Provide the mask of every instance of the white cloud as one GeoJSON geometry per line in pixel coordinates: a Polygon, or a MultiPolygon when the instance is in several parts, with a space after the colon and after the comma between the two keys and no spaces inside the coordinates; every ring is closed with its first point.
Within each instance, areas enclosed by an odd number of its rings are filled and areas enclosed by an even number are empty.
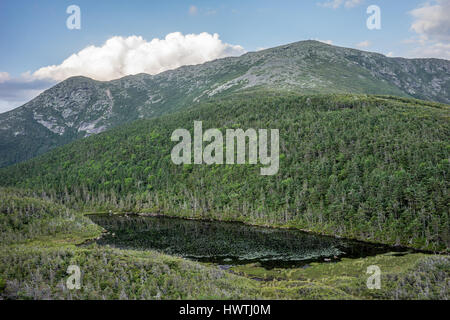
{"type": "Polygon", "coordinates": [[[409,12],[415,19],[411,26],[411,30],[415,31],[420,36],[424,39],[446,41],[450,41],[450,0],[436,0],[428,3],[409,12]]]}
{"type": "Polygon", "coordinates": [[[363,41],[359,43],[356,44],[357,47],[362,48],[366,48],[371,46],[371,42],[367,40],[363,41]]]}
{"type": "Polygon", "coordinates": [[[309,40],[312,40],[317,41],[331,45],[333,44],[333,41],[331,40],[323,40],[316,38],[313,38],[309,40]]]}
{"type": "Polygon", "coordinates": [[[314,39],[317,41],[325,43],[331,45],[333,44],[333,41],[331,40],[326,40],[314,39]]]}
{"type": "Polygon", "coordinates": [[[408,56],[414,58],[437,58],[450,60],[450,43],[435,42],[431,43],[428,43],[424,45],[416,47],[408,53],[408,56]]]}
{"type": "Polygon", "coordinates": [[[409,12],[409,13],[414,19],[411,25],[410,29],[416,33],[417,37],[405,40],[404,43],[409,44],[414,44],[415,46],[408,54],[409,57],[438,58],[450,59],[450,20],[449,16],[450,8],[450,0],[432,0],[409,12]]]}
{"type": "Polygon", "coordinates": [[[189,14],[192,15],[196,15],[198,12],[198,8],[196,6],[192,5],[189,7],[189,14]]]}
{"type": "Polygon", "coordinates": [[[389,52],[385,55],[388,57],[393,57],[394,55],[394,53],[393,52],[389,52]]]}
{"type": "Polygon", "coordinates": [[[0,72],[0,83],[6,82],[6,81],[10,80],[10,76],[8,72],[0,72]]]}
{"type": "Polygon", "coordinates": [[[345,0],[347,1],[341,0],[328,0],[330,1],[316,3],[320,6],[327,8],[337,9],[343,5],[347,8],[352,8],[357,6],[361,4],[364,0],[345,0]]]}
{"type": "Polygon", "coordinates": [[[140,36],[116,37],[109,38],[101,47],[89,46],[65,59],[61,64],[44,67],[31,74],[33,79],[44,79],[63,80],[71,76],[81,75],[93,78],[97,80],[110,80],[133,74],[142,73],[155,74],[185,65],[200,64],[214,59],[244,54],[245,50],[241,46],[224,43],[219,39],[219,35],[206,33],[184,35],[179,32],[169,33],[164,39],[156,38],[148,42],[140,36]]]}

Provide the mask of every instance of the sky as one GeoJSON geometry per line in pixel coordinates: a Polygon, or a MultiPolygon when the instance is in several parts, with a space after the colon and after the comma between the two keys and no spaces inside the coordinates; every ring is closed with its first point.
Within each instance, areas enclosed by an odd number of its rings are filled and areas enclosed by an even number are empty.
{"type": "Polygon", "coordinates": [[[382,53],[388,56],[413,58],[428,57],[450,59],[450,0],[229,0],[177,1],[131,0],[127,1],[101,0],[0,0],[0,113],[13,109],[25,103],[56,83],[71,76],[82,75],[99,80],[109,80],[132,74],[144,72],[154,74],[184,65],[201,63],[226,56],[237,56],[246,52],[259,50],[302,40],[314,39],[335,45],[382,53]],[[374,12],[367,13],[368,7],[376,4],[380,10],[380,28],[368,29],[367,20],[374,12]],[[79,16],[72,8],[73,4],[79,9],[79,16]]]}

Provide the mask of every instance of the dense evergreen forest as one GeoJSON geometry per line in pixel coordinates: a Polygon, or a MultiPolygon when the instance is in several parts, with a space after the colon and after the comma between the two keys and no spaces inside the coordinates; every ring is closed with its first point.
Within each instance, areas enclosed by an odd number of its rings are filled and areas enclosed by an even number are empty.
{"type": "Polygon", "coordinates": [[[144,252],[106,248],[94,245],[81,247],[77,245],[88,239],[92,239],[100,235],[102,230],[88,218],[60,204],[56,204],[47,197],[36,197],[22,190],[0,188],[0,299],[185,299],[202,298],[254,298],[261,294],[250,280],[228,274],[221,270],[178,258],[164,255],[152,250],[144,252]],[[81,290],[67,290],[66,283],[68,266],[74,264],[82,266],[83,272],[83,284],[81,290]]]}
{"type": "Polygon", "coordinates": [[[399,256],[392,253],[357,259],[344,259],[336,263],[311,263],[308,268],[271,269],[267,270],[257,263],[235,266],[227,272],[210,263],[201,263],[163,254],[154,250],[125,250],[84,242],[100,235],[103,231],[87,217],[61,204],[56,204],[46,195],[37,196],[28,191],[11,188],[0,188],[0,300],[7,299],[449,299],[448,273],[450,262],[449,256],[414,253],[399,256]],[[366,267],[377,264],[383,271],[381,276],[383,285],[380,290],[369,290],[366,286],[366,267]],[[66,271],[71,264],[82,267],[81,290],[69,290],[66,285],[68,275],[66,271]]]}
{"type": "Polygon", "coordinates": [[[237,220],[255,224],[275,226],[290,226],[322,233],[431,250],[448,250],[450,245],[449,214],[449,163],[450,109],[447,105],[404,98],[360,95],[320,95],[302,96],[292,93],[256,92],[236,94],[196,105],[188,110],[154,119],[137,121],[97,135],[80,140],[23,163],[0,170],[0,185],[23,189],[31,196],[44,197],[78,212],[97,211],[120,211],[149,212],[177,216],[224,220],[237,220]],[[179,127],[192,131],[194,119],[203,121],[203,128],[218,128],[223,132],[228,128],[280,129],[280,170],[275,176],[260,176],[258,165],[174,165],[169,155],[175,143],[170,140],[172,132],[179,127]]]}

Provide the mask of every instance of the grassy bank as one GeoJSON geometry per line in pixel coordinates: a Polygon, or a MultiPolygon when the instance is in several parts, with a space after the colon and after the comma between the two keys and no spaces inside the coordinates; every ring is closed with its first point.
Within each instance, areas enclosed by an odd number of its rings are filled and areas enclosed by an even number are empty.
{"type": "Polygon", "coordinates": [[[387,254],[361,259],[347,259],[334,263],[312,263],[308,268],[278,269],[267,270],[255,264],[236,266],[226,272],[215,265],[195,262],[153,251],[123,250],[99,246],[95,244],[81,247],[77,245],[88,239],[98,237],[103,230],[87,218],[68,208],[38,197],[26,196],[21,192],[2,189],[0,196],[0,225],[2,237],[0,243],[0,298],[5,299],[448,299],[450,271],[450,257],[419,254],[409,254],[402,256],[387,254]],[[382,272],[382,286],[380,290],[369,290],[366,286],[366,268],[370,265],[378,265],[382,272]],[[69,276],[66,272],[68,265],[78,265],[82,271],[81,290],[67,290],[66,281],[69,276]]]}

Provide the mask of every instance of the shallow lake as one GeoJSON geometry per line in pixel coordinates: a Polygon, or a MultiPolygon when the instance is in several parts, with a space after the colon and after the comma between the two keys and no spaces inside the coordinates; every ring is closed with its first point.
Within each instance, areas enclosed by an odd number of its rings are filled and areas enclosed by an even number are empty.
{"type": "Polygon", "coordinates": [[[268,228],[251,226],[239,223],[191,220],[164,217],[112,216],[91,215],[91,220],[104,228],[109,232],[97,240],[97,244],[129,249],[154,249],[169,254],[200,261],[229,265],[242,264],[257,262],[267,268],[280,267],[298,267],[313,261],[334,261],[344,257],[356,258],[369,256],[392,251],[402,252],[404,249],[312,234],[297,230],[268,228]]]}

